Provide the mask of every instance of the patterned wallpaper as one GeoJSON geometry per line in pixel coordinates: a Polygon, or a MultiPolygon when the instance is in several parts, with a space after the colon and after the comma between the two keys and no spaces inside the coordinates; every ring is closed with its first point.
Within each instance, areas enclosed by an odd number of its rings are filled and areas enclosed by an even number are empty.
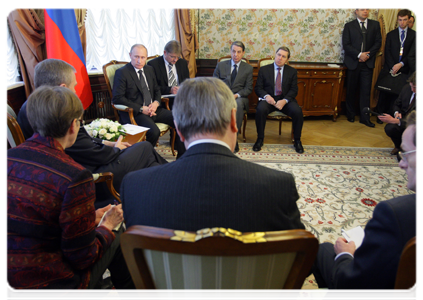
{"type": "MultiPolygon", "coordinates": [[[[198,26],[199,46],[197,57],[201,59],[215,59],[230,54],[230,44],[237,39],[241,41],[246,45],[245,57],[250,60],[258,60],[265,57],[274,56],[275,50],[281,46],[288,46],[291,51],[291,61],[312,62],[328,62],[339,63],[343,62],[342,33],[345,23],[355,19],[354,9],[199,9],[196,17],[198,26]]],[[[376,20],[378,10],[372,9],[369,18],[376,20]]]]}

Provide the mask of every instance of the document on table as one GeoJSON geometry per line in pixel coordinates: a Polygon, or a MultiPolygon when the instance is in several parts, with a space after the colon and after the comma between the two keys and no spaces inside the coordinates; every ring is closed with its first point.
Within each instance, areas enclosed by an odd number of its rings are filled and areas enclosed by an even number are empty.
{"type": "Polygon", "coordinates": [[[122,126],[126,131],[127,134],[134,135],[148,130],[151,129],[146,127],[130,124],[124,124],[126,125],[122,125],[122,126]]]}
{"type": "Polygon", "coordinates": [[[360,247],[364,238],[365,234],[364,229],[360,226],[358,226],[350,230],[346,231],[342,229],[342,233],[343,237],[349,242],[353,240],[356,246],[356,249],[360,247]]]}
{"type": "Polygon", "coordinates": [[[162,99],[163,98],[175,97],[177,95],[175,94],[169,94],[167,95],[161,95],[162,99]]]}

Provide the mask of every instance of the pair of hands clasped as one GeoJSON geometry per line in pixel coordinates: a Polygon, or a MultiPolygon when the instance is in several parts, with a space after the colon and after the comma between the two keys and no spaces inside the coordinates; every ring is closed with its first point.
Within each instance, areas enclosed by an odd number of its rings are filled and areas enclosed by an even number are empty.
{"type": "Polygon", "coordinates": [[[142,114],[147,115],[151,117],[155,116],[156,115],[156,111],[159,105],[160,104],[156,101],[153,101],[150,105],[146,106],[143,106],[142,114]]]}
{"type": "Polygon", "coordinates": [[[123,215],[122,205],[120,204],[112,207],[111,203],[107,206],[96,210],[96,218],[95,223],[97,226],[100,222],[104,214],[105,214],[104,218],[101,224],[101,226],[103,226],[107,228],[111,231],[124,220],[123,215]]]}
{"type": "Polygon", "coordinates": [[[269,95],[267,95],[265,99],[266,100],[268,104],[275,106],[276,108],[280,110],[286,105],[287,101],[285,99],[279,100],[278,101],[274,100],[274,98],[269,95]]]}

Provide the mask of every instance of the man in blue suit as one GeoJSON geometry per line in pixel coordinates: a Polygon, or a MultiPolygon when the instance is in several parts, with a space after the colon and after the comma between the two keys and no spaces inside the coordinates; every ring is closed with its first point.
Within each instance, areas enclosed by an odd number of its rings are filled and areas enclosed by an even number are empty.
{"type": "Polygon", "coordinates": [[[187,148],[186,153],[178,160],[165,167],[157,167],[145,172],[133,172],[124,177],[121,193],[126,226],[143,225],[190,231],[196,231],[203,228],[221,227],[234,229],[242,232],[286,230],[291,229],[304,229],[296,202],[299,197],[292,174],[270,169],[241,159],[233,153],[237,137],[236,112],[236,104],[233,94],[224,82],[216,78],[200,77],[185,80],[176,95],[173,110],[177,131],[187,148]]]}
{"type": "MultiPolygon", "coordinates": [[[[331,289],[390,289],[394,288],[399,261],[404,247],[408,241],[416,235],[416,194],[411,194],[380,202],[375,208],[372,219],[370,219],[365,228],[365,236],[361,245],[357,250],[354,241],[348,242],[340,236],[334,245],[330,243],[324,243],[320,245],[313,271],[315,277],[319,287],[327,287],[331,289]]],[[[408,180],[407,188],[416,192],[416,131],[415,110],[408,116],[407,127],[403,134],[401,147],[405,152],[399,152],[400,160],[399,167],[407,172],[408,180]]]]}
{"type": "Polygon", "coordinates": [[[369,114],[364,113],[363,109],[370,106],[370,95],[372,82],[373,70],[375,66],[375,60],[377,52],[381,46],[382,40],[379,22],[368,19],[369,9],[356,9],[356,13],[357,19],[345,24],[344,30],[342,36],[342,42],[345,53],[344,56],[344,63],[348,70],[347,75],[347,86],[346,107],[347,119],[351,122],[355,122],[355,108],[356,92],[359,91],[360,123],[370,127],[375,127],[374,123],[370,122],[369,114]]]}

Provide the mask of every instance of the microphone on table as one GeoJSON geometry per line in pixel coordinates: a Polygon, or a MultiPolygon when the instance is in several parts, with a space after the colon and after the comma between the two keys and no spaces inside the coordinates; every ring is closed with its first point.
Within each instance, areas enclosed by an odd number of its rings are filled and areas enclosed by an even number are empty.
{"type": "Polygon", "coordinates": [[[363,113],[367,114],[371,114],[377,116],[381,116],[382,114],[372,111],[369,107],[365,107],[363,110],[363,113]]]}

